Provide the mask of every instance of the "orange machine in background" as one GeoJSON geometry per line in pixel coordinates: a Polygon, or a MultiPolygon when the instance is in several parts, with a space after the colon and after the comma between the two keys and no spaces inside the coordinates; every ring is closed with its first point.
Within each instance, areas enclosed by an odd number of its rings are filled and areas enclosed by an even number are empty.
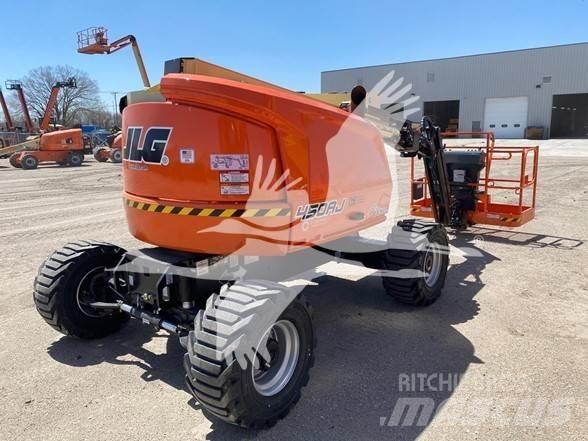
{"type": "Polygon", "coordinates": [[[94,148],[93,153],[94,158],[99,162],[105,162],[109,160],[114,163],[118,163],[122,162],[122,132],[119,131],[109,136],[107,140],[109,146],[101,146],[94,148]]]}
{"type": "Polygon", "coordinates": [[[82,164],[84,157],[84,141],[81,129],[60,130],[53,132],[47,132],[53,110],[57,101],[59,90],[62,88],[76,88],[76,82],[74,78],[70,78],[66,81],[58,82],[53,86],[44,114],[44,115],[39,127],[41,134],[19,145],[11,146],[15,151],[10,157],[10,164],[17,168],[30,169],[35,169],[41,162],[55,162],[60,165],[78,166],[82,164]]]}

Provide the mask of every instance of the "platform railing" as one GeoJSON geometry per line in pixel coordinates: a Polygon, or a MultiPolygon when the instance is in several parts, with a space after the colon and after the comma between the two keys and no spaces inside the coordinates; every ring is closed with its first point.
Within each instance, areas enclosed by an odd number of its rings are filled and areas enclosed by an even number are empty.
{"type": "MultiPolygon", "coordinates": [[[[472,138],[486,139],[486,146],[447,146],[447,150],[482,150],[485,154],[485,164],[484,175],[480,178],[478,183],[469,183],[477,192],[479,199],[476,210],[471,215],[472,220],[478,223],[487,223],[496,225],[515,226],[521,225],[533,218],[536,204],[538,167],[539,147],[535,146],[526,147],[518,146],[495,146],[495,138],[493,132],[449,132],[441,135],[447,137],[468,136],[472,138]],[[494,168],[504,161],[516,160],[520,158],[519,177],[495,177],[494,168]],[[518,203],[514,204],[504,203],[492,203],[491,194],[498,190],[511,191],[518,197],[518,203]],[[529,190],[532,192],[530,202],[524,198],[529,190]],[[532,167],[527,174],[528,165],[532,167]]],[[[415,165],[415,158],[412,158],[410,168],[410,206],[413,214],[428,217],[432,217],[431,204],[426,176],[416,176],[415,165]],[[420,193],[421,197],[415,198],[415,186],[421,185],[423,189],[420,193]]]]}

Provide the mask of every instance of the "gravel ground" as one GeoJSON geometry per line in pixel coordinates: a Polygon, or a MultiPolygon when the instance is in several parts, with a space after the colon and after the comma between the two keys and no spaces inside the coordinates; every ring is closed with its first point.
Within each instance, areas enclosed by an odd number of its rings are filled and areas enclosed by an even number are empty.
{"type": "MultiPolygon", "coordinates": [[[[588,226],[588,141],[542,141],[537,218],[517,231],[497,227],[477,228],[450,238],[455,249],[442,299],[423,310],[399,305],[385,295],[378,279],[362,269],[341,264],[329,264],[320,269],[329,273],[304,291],[315,308],[318,339],[317,359],[302,399],[287,417],[267,432],[249,432],[207,419],[183,387],[182,348],[174,339],[133,322],[113,337],[88,343],[61,336],[42,321],[32,304],[32,281],[39,265],[52,250],[73,239],[101,239],[129,248],[141,245],[127,231],[120,200],[121,168],[114,164],[89,161],[77,169],[45,166],[33,171],[16,170],[0,159],[0,230],[1,252],[0,314],[3,325],[0,329],[0,440],[185,440],[189,439],[332,440],[418,439],[557,440],[585,439],[588,429],[588,283],[586,277],[588,226]],[[416,418],[416,424],[398,427],[391,419],[398,397],[429,399],[439,409],[433,420],[416,418]],[[482,257],[464,259],[456,249],[465,246],[477,249],[482,257]],[[460,384],[439,384],[439,376],[461,378],[460,384]],[[415,378],[410,390],[400,389],[404,378],[415,378]],[[426,374],[430,387],[420,387],[419,374],[426,374]]],[[[402,207],[406,206],[406,190],[401,191],[402,207]]]]}

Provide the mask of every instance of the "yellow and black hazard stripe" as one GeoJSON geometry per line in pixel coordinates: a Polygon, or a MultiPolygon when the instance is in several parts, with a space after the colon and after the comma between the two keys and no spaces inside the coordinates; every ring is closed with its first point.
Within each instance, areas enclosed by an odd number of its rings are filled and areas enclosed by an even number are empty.
{"type": "Polygon", "coordinates": [[[511,223],[518,222],[520,219],[520,217],[502,217],[499,219],[503,222],[511,223]]]}
{"type": "Polygon", "coordinates": [[[274,217],[289,216],[291,210],[288,208],[281,208],[259,209],[254,208],[244,209],[203,208],[197,208],[181,206],[154,204],[145,203],[134,201],[130,199],[124,199],[124,204],[129,207],[144,211],[165,214],[185,216],[213,217],[230,218],[274,217]]]}

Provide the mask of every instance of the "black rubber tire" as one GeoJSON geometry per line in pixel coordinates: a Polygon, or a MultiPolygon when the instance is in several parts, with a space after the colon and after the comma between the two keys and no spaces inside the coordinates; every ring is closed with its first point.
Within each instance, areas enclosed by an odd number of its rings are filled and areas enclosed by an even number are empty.
{"type": "Polygon", "coordinates": [[[412,220],[400,221],[388,238],[388,247],[383,256],[383,270],[394,272],[391,274],[384,274],[382,280],[385,292],[400,302],[418,306],[424,306],[432,304],[440,297],[445,282],[449,261],[449,243],[447,233],[444,226],[434,223],[412,220]],[[437,254],[439,259],[440,271],[437,278],[427,285],[425,263],[428,259],[427,252],[437,254]],[[394,277],[394,273],[403,270],[413,271],[419,273],[410,278],[410,274],[404,274],[408,277],[394,277]]]}
{"type": "Polygon", "coordinates": [[[17,168],[21,168],[21,165],[17,162],[17,158],[22,154],[20,152],[16,152],[12,154],[11,154],[9,158],[9,162],[12,167],[17,168]]]}
{"type": "Polygon", "coordinates": [[[101,154],[103,150],[106,150],[106,148],[96,148],[95,150],[94,148],[93,155],[94,159],[98,162],[106,162],[108,159],[108,155],[103,155],[101,154]]]}
{"type": "Polygon", "coordinates": [[[30,155],[26,155],[21,158],[21,168],[27,170],[37,169],[39,160],[33,155],[28,154],[30,155]]]}
{"type": "Polygon", "coordinates": [[[110,153],[110,158],[113,163],[121,163],[122,161],[122,153],[121,149],[117,148],[116,149],[112,149],[110,153]]]}
{"type": "Polygon", "coordinates": [[[232,424],[255,429],[271,427],[280,419],[285,417],[301,396],[301,390],[309,381],[309,370],[313,366],[316,341],[312,320],[312,309],[303,296],[297,295],[287,288],[270,282],[247,281],[236,283],[208,300],[206,309],[200,312],[195,320],[195,330],[189,333],[186,344],[188,351],[184,359],[187,386],[207,414],[232,424]],[[255,357],[255,348],[260,339],[258,329],[270,322],[265,331],[278,320],[293,323],[299,336],[300,349],[292,376],[281,390],[270,396],[264,396],[257,391],[252,376],[252,361],[255,357]],[[240,363],[236,352],[248,347],[252,348],[244,363],[240,363]],[[232,350],[236,341],[239,347],[236,351],[232,350]]]}
{"type": "MultiPolygon", "coordinates": [[[[104,337],[119,330],[123,324],[127,322],[129,317],[124,313],[116,312],[109,315],[93,317],[85,314],[80,307],[77,300],[77,290],[86,275],[99,268],[115,266],[120,260],[125,251],[117,246],[108,243],[89,241],[77,241],[66,245],[52,254],[40,267],[34,282],[34,302],[38,312],[51,327],[64,334],[84,339],[92,339],[104,337]]],[[[114,297],[106,301],[115,301],[114,297]]]]}
{"type": "Polygon", "coordinates": [[[73,152],[68,155],[68,157],[67,162],[69,166],[73,166],[73,167],[82,165],[84,158],[84,154],[79,152],[73,152]]]}

